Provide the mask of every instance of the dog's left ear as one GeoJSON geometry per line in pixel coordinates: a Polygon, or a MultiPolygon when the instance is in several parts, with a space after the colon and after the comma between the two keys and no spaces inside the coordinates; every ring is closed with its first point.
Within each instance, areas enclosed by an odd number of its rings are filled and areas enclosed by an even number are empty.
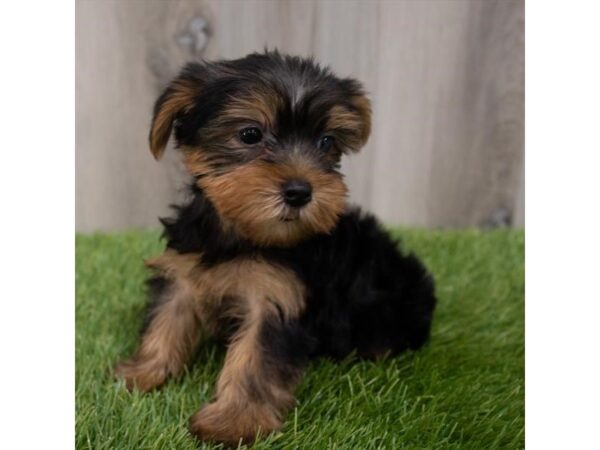
{"type": "Polygon", "coordinates": [[[343,146],[345,152],[357,153],[366,144],[371,132],[371,104],[365,93],[361,84],[357,81],[353,79],[343,79],[341,81],[343,102],[336,105],[329,112],[327,127],[332,130],[339,130],[343,146]]]}
{"type": "Polygon", "coordinates": [[[366,143],[371,133],[371,118],[372,110],[370,101],[365,94],[361,93],[351,98],[351,102],[359,118],[358,127],[357,125],[358,135],[357,144],[354,149],[354,151],[360,150],[366,143]]]}
{"type": "Polygon", "coordinates": [[[155,104],[151,128],[149,136],[150,149],[156,160],[160,159],[164,151],[170,136],[174,121],[182,114],[190,110],[194,105],[196,100],[200,94],[202,67],[200,64],[192,63],[186,66],[181,72],[169,85],[157,100],[155,104]]]}

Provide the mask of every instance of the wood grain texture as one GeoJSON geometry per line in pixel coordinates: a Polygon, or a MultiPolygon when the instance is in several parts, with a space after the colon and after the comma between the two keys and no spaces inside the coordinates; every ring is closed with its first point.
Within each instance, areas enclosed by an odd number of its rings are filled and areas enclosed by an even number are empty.
{"type": "Polygon", "coordinates": [[[363,81],[374,103],[374,133],[364,151],[343,163],[353,201],[376,213],[388,223],[437,227],[492,226],[524,223],[524,46],[523,39],[524,19],[523,0],[317,1],[222,0],[200,1],[137,1],[81,0],[76,3],[76,226],[79,231],[107,230],[158,226],[157,216],[167,214],[167,205],[177,199],[185,179],[176,152],[168,147],[165,159],[156,164],[147,147],[147,136],[152,104],[162,87],[184,62],[202,56],[209,59],[238,57],[267,47],[302,55],[313,55],[343,76],[353,76],[363,81]],[[199,53],[193,49],[192,21],[200,16],[207,21],[208,45],[199,53]]]}

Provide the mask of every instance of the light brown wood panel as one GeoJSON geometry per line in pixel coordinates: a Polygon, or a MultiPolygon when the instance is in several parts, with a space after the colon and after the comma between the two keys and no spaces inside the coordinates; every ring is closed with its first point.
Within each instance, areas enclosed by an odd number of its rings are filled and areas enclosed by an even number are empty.
{"type": "Polygon", "coordinates": [[[374,152],[375,166],[371,203],[373,209],[390,221],[428,226],[459,226],[482,225],[498,221],[498,216],[507,215],[521,217],[516,210],[519,193],[518,178],[523,161],[523,11],[521,2],[499,1],[440,2],[435,0],[418,2],[418,7],[412,2],[388,2],[381,11],[380,42],[380,59],[390,68],[384,71],[379,64],[374,152]],[[402,39],[398,39],[398,29],[402,30],[402,39]]]}
{"type": "Polygon", "coordinates": [[[364,151],[343,163],[352,199],[391,223],[430,226],[471,226],[501,224],[511,218],[520,226],[523,222],[523,4],[521,0],[322,1],[216,0],[207,1],[113,0],[81,0],[76,3],[76,218],[78,231],[108,230],[157,225],[157,216],[167,213],[166,205],[179,197],[184,178],[176,152],[169,148],[165,160],[155,163],[146,146],[152,104],[159,91],[185,61],[197,58],[234,58],[268,47],[296,54],[313,55],[341,75],[361,79],[370,93],[374,104],[374,133],[364,151]]]}

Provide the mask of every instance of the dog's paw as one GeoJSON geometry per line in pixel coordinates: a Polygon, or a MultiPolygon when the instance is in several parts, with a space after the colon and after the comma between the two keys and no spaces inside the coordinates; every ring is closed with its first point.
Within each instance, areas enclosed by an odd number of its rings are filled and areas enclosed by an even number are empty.
{"type": "Polygon", "coordinates": [[[164,383],[169,373],[166,367],[151,361],[143,361],[135,359],[131,359],[117,364],[114,369],[114,373],[117,378],[123,379],[128,390],[133,390],[135,387],[141,391],[146,392],[158,387],[164,383]]]}
{"type": "Polygon", "coordinates": [[[199,440],[220,443],[235,447],[241,443],[249,444],[255,441],[259,435],[263,437],[273,431],[281,428],[282,424],[280,419],[267,406],[245,405],[232,406],[221,404],[217,401],[209,404],[200,409],[190,420],[189,427],[191,433],[199,440]]]}

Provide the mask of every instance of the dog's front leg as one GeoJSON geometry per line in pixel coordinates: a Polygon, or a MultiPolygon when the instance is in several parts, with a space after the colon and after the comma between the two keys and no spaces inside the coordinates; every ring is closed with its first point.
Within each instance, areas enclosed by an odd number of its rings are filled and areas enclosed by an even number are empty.
{"type": "Polygon", "coordinates": [[[302,373],[308,358],[308,339],[298,320],[302,300],[299,290],[287,285],[287,294],[285,298],[274,296],[282,293],[284,284],[275,282],[272,286],[283,288],[278,291],[249,297],[242,305],[238,314],[244,319],[230,342],[223,369],[218,379],[214,401],[203,407],[190,420],[190,431],[201,440],[220,442],[235,446],[240,442],[252,442],[258,434],[263,435],[281,428],[285,414],[294,403],[293,391],[302,373]]]}
{"type": "Polygon", "coordinates": [[[167,253],[161,257],[149,263],[158,273],[151,281],[159,286],[153,294],[151,301],[153,305],[149,313],[148,323],[141,335],[141,341],[138,349],[131,359],[118,363],[115,369],[117,377],[123,378],[129,390],[135,386],[144,392],[162,385],[169,376],[176,376],[180,374],[196,347],[201,335],[200,322],[198,317],[196,299],[197,295],[192,284],[180,273],[172,269],[176,266],[180,271],[187,270],[185,257],[174,256],[167,253]],[[170,263],[172,267],[162,268],[170,263]]]}

